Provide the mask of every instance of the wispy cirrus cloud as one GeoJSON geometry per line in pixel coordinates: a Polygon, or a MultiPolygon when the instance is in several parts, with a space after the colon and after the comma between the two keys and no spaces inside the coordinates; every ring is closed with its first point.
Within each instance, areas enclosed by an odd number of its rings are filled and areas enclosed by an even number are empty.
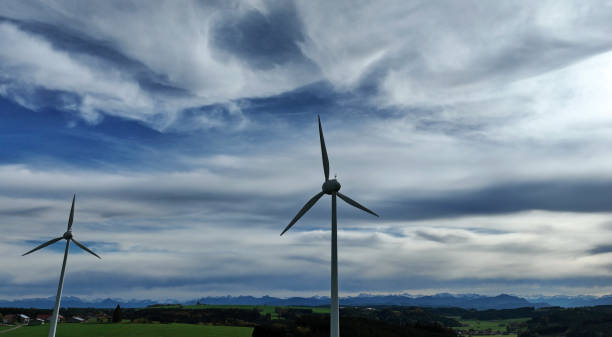
{"type": "Polygon", "coordinates": [[[36,241],[62,234],[71,194],[77,192],[77,235],[105,257],[99,262],[77,253],[71,256],[66,294],[95,297],[111,293],[119,297],[190,298],[206,294],[327,294],[329,205],[322,201],[285,238],[277,234],[320,185],[322,177],[315,114],[321,113],[332,167],[347,194],[382,214],[378,220],[340,204],[341,290],[346,293],[383,292],[582,293],[600,294],[612,291],[606,254],[610,212],[610,89],[611,68],[610,9],[605,3],[540,2],[536,3],[426,2],[386,1],[382,3],[249,1],[245,2],[138,2],[77,3],[58,1],[40,3],[11,1],[0,4],[0,43],[10,47],[0,50],[0,212],[2,219],[1,256],[10,256],[0,274],[0,297],[47,296],[54,287],[61,252],[53,249],[24,259],[16,258],[36,241]],[[84,281],[95,275],[95,285],[84,281]]]}

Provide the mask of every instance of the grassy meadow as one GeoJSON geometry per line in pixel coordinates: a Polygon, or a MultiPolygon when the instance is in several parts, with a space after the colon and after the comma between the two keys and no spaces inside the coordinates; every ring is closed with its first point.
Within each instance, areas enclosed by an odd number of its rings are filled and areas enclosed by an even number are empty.
{"type": "MultiPolygon", "coordinates": [[[[458,330],[465,330],[463,331],[472,330],[486,330],[490,329],[493,331],[499,331],[503,333],[508,325],[513,323],[525,322],[531,318],[519,318],[499,320],[466,320],[460,319],[456,317],[463,325],[462,327],[457,327],[453,329],[458,330]]],[[[514,334],[504,335],[500,334],[498,335],[495,334],[491,335],[479,335],[485,337],[496,337],[500,336],[511,337],[515,337],[518,335],[514,334]]]]}
{"type": "MultiPolygon", "coordinates": [[[[183,324],[75,324],[66,323],[58,325],[57,331],[57,337],[166,337],[250,337],[254,328],[244,327],[214,326],[205,325],[183,324]]],[[[41,326],[23,327],[3,334],[2,337],[47,337],[50,325],[46,324],[41,326]]]]}

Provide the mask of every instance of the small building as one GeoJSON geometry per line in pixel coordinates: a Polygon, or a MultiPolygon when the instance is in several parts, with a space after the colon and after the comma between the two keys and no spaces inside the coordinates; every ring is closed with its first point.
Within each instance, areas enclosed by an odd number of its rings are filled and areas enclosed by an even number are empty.
{"type": "Polygon", "coordinates": [[[77,316],[72,316],[74,317],[70,317],[67,321],[69,323],[84,323],[85,321],[86,320],[82,318],[77,316]]]}
{"type": "MultiPolygon", "coordinates": [[[[52,314],[38,314],[37,316],[36,314],[36,319],[40,319],[44,321],[46,323],[50,323],[52,316],[52,314]]],[[[58,315],[58,323],[62,322],[64,321],[64,317],[62,315],[58,315]]]]}
{"type": "Polygon", "coordinates": [[[30,319],[29,324],[27,325],[32,326],[43,325],[45,324],[45,320],[38,318],[34,318],[36,319],[30,319]]]}
{"type": "Polygon", "coordinates": [[[20,314],[16,316],[16,320],[20,323],[24,325],[28,325],[30,320],[30,317],[24,314],[20,314]]]}

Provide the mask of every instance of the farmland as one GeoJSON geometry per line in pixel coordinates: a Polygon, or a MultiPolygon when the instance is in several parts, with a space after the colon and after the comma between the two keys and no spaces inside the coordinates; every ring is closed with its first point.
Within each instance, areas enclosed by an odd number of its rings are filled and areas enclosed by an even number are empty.
{"type": "MultiPolygon", "coordinates": [[[[469,330],[476,331],[490,331],[493,333],[489,335],[480,335],[484,337],[502,336],[502,334],[507,331],[509,326],[514,325],[528,321],[531,318],[515,318],[511,319],[489,320],[459,320],[462,325],[461,327],[456,327],[455,330],[468,332],[469,330]]],[[[516,334],[508,334],[503,336],[512,337],[516,337],[516,334]]]]}
{"type": "MultiPolygon", "coordinates": [[[[324,307],[245,305],[156,305],[144,308],[121,309],[122,323],[93,323],[102,317],[106,322],[113,310],[105,309],[79,308],[65,309],[63,313],[67,317],[79,316],[89,318],[90,323],[83,324],[71,323],[62,323],[58,328],[58,337],[75,337],[79,336],[98,337],[146,336],[157,337],[189,337],[194,336],[229,337],[278,335],[279,336],[321,337],[329,334],[329,309],[324,307]]],[[[526,331],[528,317],[534,314],[534,308],[478,311],[455,308],[426,308],[393,306],[372,308],[356,307],[342,307],[340,324],[345,335],[380,336],[449,336],[476,334],[489,337],[499,336],[516,337],[516,331],[526,331]]],[[[49,325],[42,326],[24,327],[4,333],[2,337],[46,337],[49,325]]],[[[20,311],[32,317],[40,314],[39,309],[6,309],[6,312],[20,311]]]]}
{"type": "MultiPolygon", "coordinates": [[[[59,324],[57,331],[57,335],[63,337],[80,337],[84,336],[93,337],[192,337],[196,336],[201,337],[250,337],[254,328],[244,327],[214,326],[208,325],[182,324],[59,324]]],[[[24,327],[3,334],[3,337],[43,337],[47,336],[49,329],[49,324],[40,326],[24,327]]]]}

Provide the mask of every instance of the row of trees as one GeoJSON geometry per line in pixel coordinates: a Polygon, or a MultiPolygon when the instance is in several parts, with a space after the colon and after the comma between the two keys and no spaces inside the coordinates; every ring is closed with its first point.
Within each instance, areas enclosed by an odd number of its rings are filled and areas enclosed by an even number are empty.
{"type": "MultiPolygon", "coordinates": [[[[340,330],[342,334],[347,336],[370,337],[456,337],[456,333],[451,329],[436,323],[418,323],[404,325],[387,323],[383,321],[368,319],[360,317],[342,317],[340,321],[340,330]]],[[[255,327],[252,337],[320,337],[329,336],[329,330],[330,324],[328,315],[318,314],[313,315],[305,315],[298,318],[294,321],[282,320],[283,321],[270,322],[255,327]]]]}
{"type": "Polygon", "coordinates": [[[518,335],[521,337],[535,337],[552,335],[556,336],[575,337],[612,337],[612,306],[598,306],[594,307],[570,308],[559,308],[559,307],[539,309],[534,312],[532,319],[526,322],[527,327],[525,331],[518,335]]]}

